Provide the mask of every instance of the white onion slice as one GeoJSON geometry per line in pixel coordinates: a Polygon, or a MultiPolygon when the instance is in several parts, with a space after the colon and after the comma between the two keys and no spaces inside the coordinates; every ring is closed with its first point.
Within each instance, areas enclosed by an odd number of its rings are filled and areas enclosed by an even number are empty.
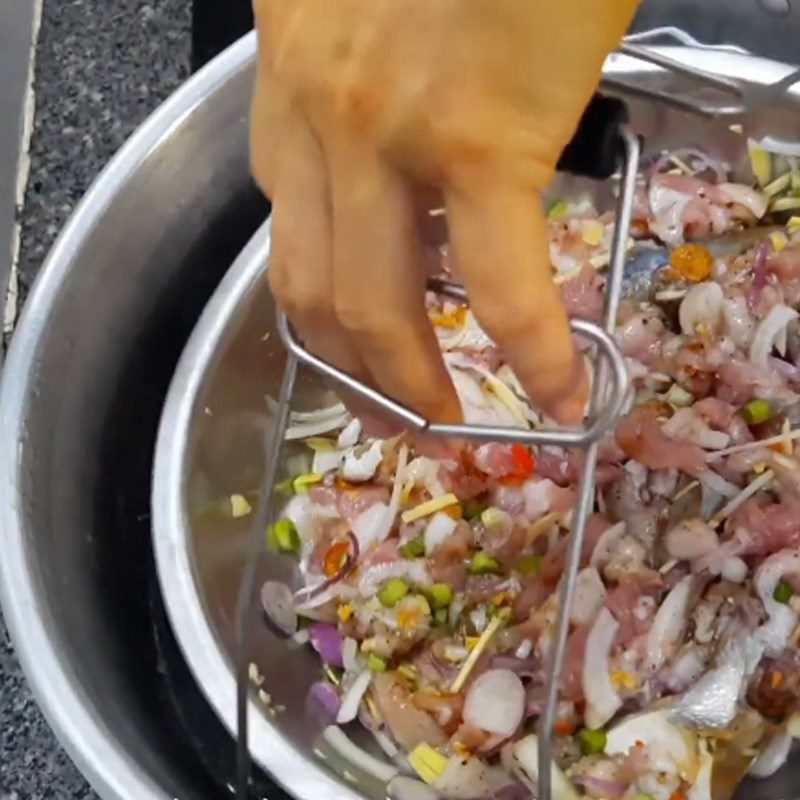
{"type": "MultiPolygon", "coordinates": [[[[339,402],[326,407],[315,409],[308,411],[290,411],[290,422],[309,422],[332,418],[346,414],[347,410],[343,403],[339,402]]],[[[271,410],[277,410],[278,404],[272,397],[267,397],[267,403],[271,410]]]]}
{"type": "Polygon", "coordinates": [[[662,424],[662,430],[669,437],[675,439],[684,439],[694,443],[705,449],[719,450],[727,447],[730,442],[730,435],[724,432],[713,430],[691,407],[677,409],[671,418],[662,424]]]}
{"type": "Polygon", "coordinates": [[[344,639],[342,650],[342,660],[344,668],[346,672],[352,672],[357,671],[360,665],[357,657],[358,653],[358,644],[356,640],[350,637],[344,639]]]}
{"type": "Polygon", "coordinates": [[[367,598],[373,597],[381,584],[393,578],[402,578],[413,586],[424,587],[432,583],[431,578],[422,560],[408,561],[402,561],[380,564],[365,570],[361,576],[359,582],[358,589],[362,597],[367,598]]]}
{"type": "Polygon", "coordinates": [[[403,484],[406,478],[406,468],[408,449],[404,444],[399,450],[392,491],[388,507],[382,503],[375,504],[360,514],[352,523],[352,530],[359,542],[360,550],[363,554],[370,545],[379,543],[385,540],[391,531],[400,506],[403,484]]]}
{"type": "Polygon", "coordinates": [[[524,498],[526,515],[530,520],[535,520],[551,510],[553,503],[554,497],[560,489],[553,481],[548,478],[527,481],[522,485],[522,493],[524,498]]]}
{"type": "MultiPolygon", "coordinates": [[[[533,792],[538,791],[538,736],[531,734],[518,741],[513,747],[510,766],[515,775],[533,792]]],[[[580,800],[580,795],[556,763],[551,761],[551,772],[552,800],[580,800]]]]}
{"type": "Polygon", "coordinates": [[[301,412],[292,414],[285,436],[286,440],[299,440],[328,433],[343,428],[350,419],[350,415],[342,403],[328,408],[312,412],[301,412]]]}
{"type": "Polygon", "coordinates": [[[582,684],[586,702],[585,720],[589,729],[598,729],[605,725],[622,706],[622,701],[611,680],[609,665],[609,655],[620,624],[605,606],[600,612],[588,636],[582,674],[582,684]]]}
{"type": "Polygon", "coordinates": [[[339,468],[343,458],[342,452],[337,449],[327,449],[325,450],[318,450],[314,453],[311,470],[313,474],[323,475],[339,468]]]}
{"type": "Polygon", "coordinates": [[[441,795],[436,789],[415,778],[404,775],[396,775],[388,785],[386,793],[387,800],[441,800],[441,795]]]}
{"type": "Polygon", "coordinates": [[[733,203],[740,205],[748,209],[757,220],[761,219],[767,211],[768,201],[764,193],[744,184],[726,183],[717,184],[718,189],[724,192],[733,203]]]}
{"type": "Polygon", "coordinates": [[[733,583],[742,583],[748,575],[748,566],[742,559],[737,556],[728,556],[724,558],[721,568],[721,575],[724,579],[733,583]]]}
{"type": "Polygon", "coordinates": [[[447,493],[443,486],[439,477],[440,471],[440,462],[434,459],[423,456],[418,456],[408,463],[402,483],[404,485],[410,481],[417,485],[422,485],[430,494],[433,498],[443,495],[447,493]]]}
{"type": "Polygon", "coordinates": [[[712,331],[716,331],[723,318],[724,294],[722,288],[718,283],[712,281],[700,283],[690,288],[681,303],[679,309],[679,319],[682,332],[686,335],[694,335],[697,325],[701,324],[706,326],[712,331]]]}
{"type": "Polygon", "coordinates": [[[688,623],[689,602],[693,583],[693,576],[686,576],[669,593],[656,613],[646,641],[647,665],[653,671],[658,670],[665,662],[681,639],[688,623]]]}
{"type": "Polygon", "coordinates": [[[788,733],[779,732],[770,736],[765,747],[750,767],[749,774],[759,778],[765,778],[774,774],[787,760],[793,739],[788,733]]]}
{"type": "Polygon", "coordinates": [[[342,475],[346,480],[354,482],[364,482],[370,480],[375,474],[383,458],[382,445],[382,440],[376,440],[370,446],[362,455],[356,456],[352,451],[345,456],[344,464],[342,470],[342,475]]]}
{"type": "Polygon", "coordinates": [[[669,719],[669,711],[662,709],[629,716],[608,731],[605,752],[608,756],[625,755],[642,742],[647,748],[654,771],[674,772],[676,768],[689,773],[694,774],[697,758],[697,738],[694,733],[683,727],[672,723],[669,719]]]}
{"type": "Polygon", "coordinates": [[[429,555],[451,536],[457,526],[457,522],[453,518],[442,512],[437,512],[428,523],[424,531],[425,555],[429,555]]]}
{"type": "Polygon", "coordinates": [[[590,559],[590,565],[594,567],[599,567],[608,561],[614,548],[617,543],[625,534],[626,530],[626,526],[624,522],[618,522],[604,531],[599,538],[595,546],[590,559]]]}
{"type": "Polygon", "coordinates": [[[463,370],[472,370],[482,377],[485,384],[479,388],[486,394],[486,401],[492,406],[502,422],[511,425],[516,424],[529,427],[526,405],[520,400],[510,388],[493,373],[485,367],[461,353],[449,353],[445,359],[448,367],[463,370]]]}
{"type": "Polygon", "coordinates": [[[283,583],[276,581],[266,581],[261,588],[261,601],[263,609],[269,619],[278,630],[287,635],[291,635],[296,632],[298,625],[298,619],[294,604],[294,598],[290,589],[283,583]]]}
{"type": "Polygon", "coordinates": [[[296,495],[290,499],[283,509],[280,516],[291,521],[295,526],[302,541],[307,542],[315,540],[317,533],[316,520],[318,507],[313,504],[308,493],[296,495]]]}
{"type": "Polygon", "coordinates": [[[758,324],[750,347],[749,360],[754,364],[766,369],[768,365],[768,358],[774,346],[785,342],[786,326],[800,315],[797,311],[782,304],[774,306],[758,324]]]}
{"type": "Polygon", "coordinates": [[[399,756],[400,750],[390,737],[380,729],[376,729],[370,731],[383,752],[391,759],[395,759],[399,756]]]}
{"type": "Polygon", "coordinates": [[[337,723],[342,724],[350,722],[356,718],[361,701],[371,682],[372,678],[372,673],[365,669],[356,678],[342,698],[342,703],[336,719],[337,723]]]}
{"type": "Polygon", "coordinates": [[[340,433],[337,440],[337,446],[341,449],[355,446],[357,443],[361,434],[362,426],[359,419],[353,418],[340,433]]]}
{"type": "Polygon", "coordinates": [[[478,757],[461,758],[457,757],[451,757],[443,773],[436,781],[434,785],[441,795],[452,800],[472,800],[473,798],[488,797],[492,796],[492,791],[489,766],[478,757]]]}
{"type": "Polygon", "coordinates": [[[606,593],[605,587],[596,568],[590,566],[585,568],[577,574],[572,604],[570,611],[570,619],[575,625],[587,624],[593,620],[604,604],[606,593]]]}
{"type": "Polygon", "coordinates": [[[322,735],[324,739],[338,754],[355,767],[376,778],[383,783],[390,781],[398,774],[399,770],[396,766],[387,764],[385,760],[378,759],[358,746],[336,725],[331,725],[324,730],[322,735]]]}
{"type": "Polygon", "coordinates": [[[360,552],[366,553],[370,546],[381,542],[389,532],[386,525],[386,519],[390,509],[386,504],[378,502],[372,505],[358,515],[351,523],[351,530],[359,542],[360,552]]]}
{"type": "Polygon", "coordinates": [[[687,794],[687,800],[713,800],[712,789],[712,776],[714,764],[714,758],[708,750],[705,740],[699,739],[699,746],[700,753],[699,758],[699,769],[690,789],[687,794]]]}
{"type": "Polygon", "coordinates": [[[725,324],[725,331],[739,348],[745,349],[750,340],[756,322],[749,313],[746,296],[741,293],[725,300],[723,308],[723,316],[725,324]]]}
{"type": "Polygon", "coordinates": [[[680,521],[666,532],[665,541],[666,549],[671,558],[678,560],[690,560],[704,556],[718,547],[718,537],[713,528],[700,518],[691,518],[680,521]]]}
{"type": "Polygon", "coordinates": [[[466,696],[463,715],[466,722],[482,730],[507,737],[512,735],[517,729],[523,718],[525,707],[525,690],[519,677],[509,669],[492,669],[479,676],[471,685],[466,696]]]}
{"type": "Polygon", "coordinates": [[[774,592],[780,580],[788,573],[800,574],[800,549],[784,549],[770,556],[757,568],[754,578],[754,585],[769,618],[755,633],[756,639],[764,644],[769,652],[775,654],[783,650],[797,622],[797,615],[791,607],[774,599],[774,592]]]}
{"type": "Polygon", "coordinates": [[[703,486],[715,493],[724,497],[734,497],[740,494],[741,490],[739,487],[723,478],[717,473],[709,469],[707,469],[698,475],[698,479],[703,486]]]}

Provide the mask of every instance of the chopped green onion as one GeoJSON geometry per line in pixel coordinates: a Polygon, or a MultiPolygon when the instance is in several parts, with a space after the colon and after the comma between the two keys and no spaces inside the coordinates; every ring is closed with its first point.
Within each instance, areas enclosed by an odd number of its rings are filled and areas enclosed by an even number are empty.
{"type": "Polygon", "coordinates": [[[231,514],[234,519],[243,517],[249,515],[252,511],[252,507],[245,497],[240,494],[234,494],[230,496],[231,514]]]}
{"type": "Polygon", "coordinates": [[[434,623],[440,626],[444,626],[448,624],[449,618],[449,610],[446,608],[441,608],[434,611],[434,623]]]}
{"type": "Polygon", "coordinates": [[[532,554],[521,557],[517,565],[518,571],[523,575],[535,575],[540,572],[542,559],[540,555],[532,554]]]}
{"type": "Polygon", "coordinates": [[[564,200],[556,202],[549,210],[547,218],[551,221],[557,220],[565,215],[569,209],[569,205],[564,200]]]}
{"type": "Polygon", "coordinates": [[[757,425],[769,421],[772,416],[772,411],[768,402],[760,399],[752,401],[744,406],[741,411],[746,422],[750,425],[757,425]]]}
{"type": "Polygon", "coordinates": [[[378,592],[378,598],[382,605],[388,608],[392,608],[408,594],[410,587],[402,578],[393,578],[378,592]]]}
{"type": "Polygon", "coordinates": [[[655,798],[650,794],[640,792],[634,796],[634,800],[655,800],[655,798]]]}
{"type": "Polygon", "coordinates": [[[435,610],[445,609],[449,606],[453,598],[453,592],[451,587],[444,583],[437,583],[429,586],[425,593],[430,604],[435,610]]]}
{"type": "Polygon", "coordinates": [[[510,516],[504,511],[498,508],[490,507],[484,510],[481,514],[481,523],[487,528],[503,523],[510,520],[510,516]]]}
{"type": "Polygon", "coordinates": [[[512,615],[512,608],[504,605],[498,606],[493,605],[488,610],[488,616],[491,620],[497,617],[502,621],[508,621],[512,615]]]}
{"type": "Polygon", "coordinates": [[[416,680],[417,676],[417,672],[415,667],[411,664],[402,664],[397,667],[397,672],[407,679],[412,681],[416,680]]]}
{"type": "Polygon", "coordinates": [[[770,182],[772,178],[772,157],[770,153],[762,148],[757,146],[753,140],[748,140],[748,148],[751,167],[753,173],[761,187],[767,186],[770,182]]]}
{"type": "Polygon", "coordinates": [[[594,730],[583,728],[578,735],[579,742],[584,755],[597,755],[605,751],[607,740],[607,735],[605,731],[601,730],[594,730]]]}
{"type": "Polygon", "coordinates": [[[322,482],[324,478],[324,475],[313,473],[306,473],[297,476],[292,482],[292,488],[296,494],[300,494],[307,493],[310,486],[322,482]]]}
{"type": "Polygon", "coordinates": [[[783,604],[787,604],[793,595],[794,591],[791,585],[785,581],[780,581],[774,590],[773,597],[776,601],[783,604]]]}
{"type": "Polygon", "coordinates": [[[276,485],[274,489],[275,494],[277,494],[289,497],[293,496],[294,493],[293,488],[293,478],[289,478],[276,485]]]}
{"type": "Polygon", "coordinates": [[[470,564],[470,574],[477,575],[498,574],[501,569],[500,563],[492,556],[485,552],[481,551],[474,554],[470,564]]]}
{"type": "Polygon", "coordinates": [[[399,550],[400,555],[405,559],[414,559],[423,556],[425,552],[424,538],[420,536],[408,542],[400,547],[399,550]]]}
{"type": "Polygon", "coordinates": [[[694,401],[694,396],[677,383],[673,383],[665,396],[665,400],[672,405],[678,408],[688,407],[692,405],[694,401]]]}
{"type": "Polygon", "coordinates": [[[462,506],[463,512],[463,518],[466,520],[471,520],[481,515],[485,511],[487,507],[485,503],[481,503],[473,500],[465,502],[462,506]]]}
{"type": "Polygon", "coordinates": [[[763,189],[764,194],[769,198],[789,188],[792,183],[792,172],[787,172],[766,185],[763,189]]]}
{"type": "Polygon", "coordinates": [[[367,663],[367,668],[374,673],[382,673],[386,671],[387,667],[386,661],[379,657],[373,653],[370,652],[367,663]]]}
{"type": "Polygon", "coordinates": [[[769,208],[770,211],[775,212],[790,211],[800,209],[800,198],[792,197],[781,197],[783,198],[778,198],[772,201],[769,208]]]}
{"type": "Polygon", "coordinates": [[[338,686],[340,685],[342,676],[343,674],[343,670],[335,669],[329,665],[325,664],[323,667],[323,671],[326,677],[333,685],[338,686]]]}
{"type": "Polygon", "coordinates": [[[271,549],[281,552],[288,553],[298,553],[301,546],[300,536],[294,523],[288,519],[281,519],[268,529],[268,543],[271,549]]]}

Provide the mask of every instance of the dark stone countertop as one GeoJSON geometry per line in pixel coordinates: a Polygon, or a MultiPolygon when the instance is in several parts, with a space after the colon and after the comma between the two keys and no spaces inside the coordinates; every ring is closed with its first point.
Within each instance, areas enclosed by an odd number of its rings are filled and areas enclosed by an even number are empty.
{"type": "MultiPolygon", "coordinates": [[[[62,225],[99,171],[139,123],[189,75],[191,0],[43,0],[42,21],[38,42],[35,76],[36,112],[31,151],[31,170],[22,217],[22,239],[19,266],[19,295],[22,300],[62,225]]],[[[5,628],[0,621],[0,800],[83,800],[96,797],[60,747],[35,704],[14,656],[5,628]]]]}

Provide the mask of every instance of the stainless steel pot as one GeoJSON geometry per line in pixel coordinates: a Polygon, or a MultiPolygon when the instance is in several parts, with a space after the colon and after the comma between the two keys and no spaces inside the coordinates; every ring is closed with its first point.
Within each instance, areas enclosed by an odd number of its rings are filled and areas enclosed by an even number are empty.
{"type": "MultiPolygon", "coordinates": [[[[266,398],[277,396],[284,360],[276,332],[274,308],[266,286],[265,273],[269,252],[269,227],[261,227],[226,275],[203,314],[179,364],[167,400],[158,439],[153,498],[154,545],[162,588],[172,625],[191,668],[217,713],[231,731],[235,730],[235,684],[232,662],[237,589],[247,547],[250,517],[236,518],[226,512],[231,494],[258,490],[264,461],[264,435],[268,435],[273,416],[266,398]]],[[[400,797],[392,780],[399,770],[357,727],[347,732],[352,741],[337,729],[324,729],[307,707],[307,692],[320,673],[319,659],[311,649],[280,638],[256,618],[251,657],[263,675],[271,703],[262,703],[255,695],[250,703],[251,748],[254,758],[288,790],[302,800],[400,797]]],[[[730,130],[728,121],[708,120],[659,104],[629,98],[633,128],[645,136],[648,153],[699,143],[742,167],[747,161],[746,138],[730,130]]],[[[738,52],[680,48],[669,48],[669,54],[722,74],[768,84],[781,78],[793,68],[738,52]]],[[[690,94],[698,89],[684,78],[624,57],[611,57],[604,74],[637,87],[649,84],[676,94],[690,94]]],[[[742,789],[742,798],[754,792],[766,797],[786,796],[799,783],[790,766],[769,781],[742,789]]],[[[563,180],[552,190],[557,197],[580,188],[594,193],[601,204],[609,198],[607,185],[563,180]]],[[[262,576],[292,581],[291,566],[286,559],[265,556],[261,565],[262,576]]],[[[321,407],[323,388],[305,373],[296,403],[321,407]]]]}
{"type": "MultiPolygon", "coordinates": [[[[250,182],[246,148],[246,118],[255,43],[249,36],[192,79],[143,126],[97,180],[58,240],[27,303],[5,365],[0,401],[0,599],[19,657],[45,715],[77,764],[105,800],[196,800],[226,796],[233,755],[229,734],[196,686],[167,624],[154,571],[149,520],[152,455],[163,401],[181,351],[205,303],[268,211],[250,182]]],[[[207,535],[194,556],[172,554],[192,565],[192,572],[174,576],[174,588],[202,590],[185,610],[201,628],[178,627],[182,639],[196,635],[208,642],[221,684],[212,693],[220,710],[231,696],[223,613],[236,568],[211,552],[216,541],[207,535]]],[[[271,306],[258,288],[263,252],[255,245],[227,279],[228,309],[216,298],[213,316],[224,316],[225,346],[245,361],[236,370],[270,386],[262,358],[272,345],[260,341],[271,306]]],[[[222,433],[222,445],[203,434],[214,492],[235,491],[257,479],[259,461],[248,440],[254,427],[249,423],[222,433]]],[[[264,728],[285,754],[297,755],[294,769],[279,772],[298,795],[307,788],[304,715],[298,702],[264,728]]],[[[722,21],[751,0],[697,1],[697,19],[722,21]]],[[[314,669],[310,655],[279,662],[279,675],[301,685],[314,669]]],[[[200,382],[206,392],[226,374],[218,359],[192,345],[202,358],[200,382]]],[[[777,782],[759,785],[758,796],[789,797],[797,784],[788,768],[777,782]]],[[[256,402],[252,384],[230,387],[231,414],[256,402]]],[[[325,791],[341,798],[340,783],[314,765],[310,773],[325,782],[325,791]]],[[[796,15],[781,22],[781,42],[796,42],[796,15]]],[[[171,540],[175,546],[195,545],[191,532],[183,521],[171,540]]],[[[193,408],[191,442],[204,429],[193,408]]],[[[218,414],[226,410],[226,398],[209,395],[218,414]]],[[[201,481],[192,485],[194,497],[210,496],[201,481]]],[[[273,788],[266,790],[271,800],[281,795],[273,788]]],[[[220,553],[230,546],[216,537],[220,553]]],[[[185,501],[176,485],[176,503],[185,501]]]]}
{"type": "Polygon", "coordinates": [[[28,301],[5,365],[0,404],[0,572],[4,615],[24,669],[47,718],[73,759],[103,797],[109,800],[157,800],[222,797],[231,751],[229,737],[198,693],[180,657],[163,614],[150,549],[149,497],[154,440],[163,398],[181,349],[207,298],[268,210],[249,177],[245,123],[250,91],[254,38],[249,36],[191,80],[138,131],[103,172],[59,238],[28,301]]]}

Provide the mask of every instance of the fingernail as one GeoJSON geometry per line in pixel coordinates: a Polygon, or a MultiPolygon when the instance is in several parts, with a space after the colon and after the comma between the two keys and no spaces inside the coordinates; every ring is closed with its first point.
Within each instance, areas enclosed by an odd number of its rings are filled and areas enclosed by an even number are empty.
{"type": "Polygon", "coordinates": [[[584,420],[589,394],[589,381],[582,357],[576,353],[574,372],[573,387],[568,396],[554,403],[549,415],[558,422],[565,425],[579,425],[584,420]]]}

